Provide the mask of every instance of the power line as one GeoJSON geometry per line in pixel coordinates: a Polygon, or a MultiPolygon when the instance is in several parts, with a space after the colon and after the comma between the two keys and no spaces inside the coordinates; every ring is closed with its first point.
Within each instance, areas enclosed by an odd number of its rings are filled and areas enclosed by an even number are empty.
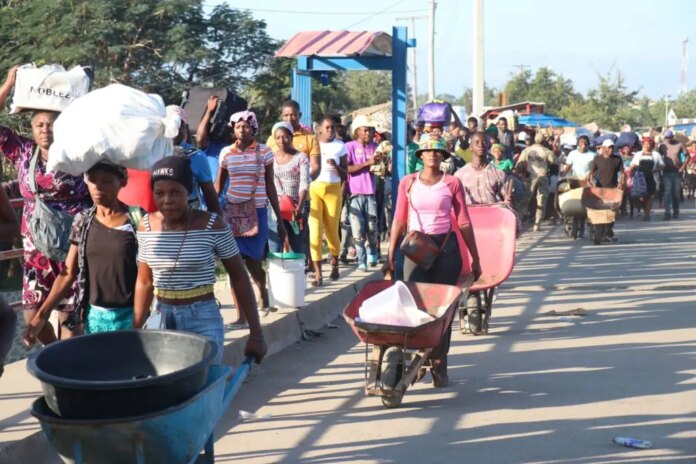
{"type": "MultiPolygon", "coordinates": [[[[322,11],[312,11],[290,10],[255,9],[251,8],[244,8],[240,7],[235,9],[245,10],[253,12],[273,13],[292,14],[315,15],[347,15],[361,16],[367,14],[363,12],[344,12],[322,11]]],[[[389,14],[414,13],[427,11],[427,9],[418,9],[416,10],[402,10],[389,12],[389,14]]],[[[376,13],[370,13],[370,15],[380,14],[384,12],[384,10],[376,13]]]]}
{"type": "Polygon", "coordinates": [[[344,29],[349,29],[365,22],[377,15],[381,14],[394,7],[402,3],[403,3],[404,0],[400,0],[379,11],[374,13],[369,13],[369,14],[365,19],[361,20],[343,28],[344,29]]]}
{"type": "MultiPolygon", "coordinates": [[[[267,13],[290,14],[317,15],[329,15],[352,16],[363,16],[367,14],[364,12],[346,11],[342,12],[309,10],[286,10],[257,8],[248,8],[231,5],[229,1],[220,3],[220,4],[225,3],[233,9],[244,10],[254,12],[267,13]]],[[[422,9],[402,10],[389,12],[389,14],[411,13],[415,13],[427,11],[427,9],[420,8],[422,9]]],[[[384,13],[388,9],[403,2],[403,0],[377,13],[366,13],[372,15],[384,13]]],[[[216,4],[204,2],[203,7],[213,8],[219,4],[216,4]]]]}

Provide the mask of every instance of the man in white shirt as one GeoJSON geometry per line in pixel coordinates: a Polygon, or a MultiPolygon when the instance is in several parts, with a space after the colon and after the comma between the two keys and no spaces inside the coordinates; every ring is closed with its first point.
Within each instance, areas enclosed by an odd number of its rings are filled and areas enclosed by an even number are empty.
{"type": "Polygon", "coordinates": [[[583,135],[578,138],[578,148],[570,152],[562,168],[562,173],[565,174],[571,172],[572,175],[581,179],[585,179],[588,177],[590,170],[590,165],[597,154],[588,150],[589,144],[589,138],[583,135]]]}

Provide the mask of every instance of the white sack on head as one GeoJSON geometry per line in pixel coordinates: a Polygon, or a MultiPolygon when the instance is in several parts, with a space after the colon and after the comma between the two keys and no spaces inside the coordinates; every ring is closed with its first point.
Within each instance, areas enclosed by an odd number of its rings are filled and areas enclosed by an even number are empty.
{"type": "Polygon", "coordinates": [[[113,84],[104,88],[96,90],[74,101],[54,122],[54,141],[49,151],[48,170],[61,171],[74,175],[82,174],[101,160],[107,160],[124,167],[141,170],[149,170],[159,159],[173,154],[173,143],[172,138],[176,136],[181,122],[178,115],[166,112],[162,98],[158,95],[150,94],[119,84],[113,84]]]}
{"type": "Polygon", "coordinates": [[[38,69],[33,63],[20,66],[17,70],[16,80],[11,108],[11,113],[18,113],[24,110],[45,110],[61,112],[73,101],[89,92],[90,84],[90,79],[81,66],[76,66],[67,71],[61,66],[56,64],[43,66],[38,69]]]}

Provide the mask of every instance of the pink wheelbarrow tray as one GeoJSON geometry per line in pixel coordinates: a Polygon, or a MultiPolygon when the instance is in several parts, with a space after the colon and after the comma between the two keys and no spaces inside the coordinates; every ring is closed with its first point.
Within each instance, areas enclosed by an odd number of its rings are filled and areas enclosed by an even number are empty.
{"type": "MultiPolygon", "coordinates": [[[[510,276],[514,266],[517,219],[515,213],[503,204],[492,204],[488,205],[468,205],[468,210],[472,225],[479,255],[482,273],[478,280],[472,284],[466,298],[459,309],[460,325],[460,333],[471,333],[475,335],[487,334],[494,296],[496,288],[510,276]]],[[[462,239],[458,235],[465,265],[464,273],[469,273],[471,258],[462,239]]]]}

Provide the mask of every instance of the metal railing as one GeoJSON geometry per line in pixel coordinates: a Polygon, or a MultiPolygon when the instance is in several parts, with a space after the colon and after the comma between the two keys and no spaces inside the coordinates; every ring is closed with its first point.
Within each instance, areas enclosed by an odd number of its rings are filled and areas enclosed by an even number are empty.
{"type": "MultiPolygon", "coordinates": [[[[24,254],[23,248],[14,249],[5,251],[0,251],[0,261],[4,261],[18,258],[22,258],[24,254]]],[[[23,207],[24,203],[23,199],[11,199],[10,204],[14,209],[18,209],[23,207]]],[[[9,302],[10,306],[16,309],[20,309],[22,306],[22,301],[9,302]]]]}

